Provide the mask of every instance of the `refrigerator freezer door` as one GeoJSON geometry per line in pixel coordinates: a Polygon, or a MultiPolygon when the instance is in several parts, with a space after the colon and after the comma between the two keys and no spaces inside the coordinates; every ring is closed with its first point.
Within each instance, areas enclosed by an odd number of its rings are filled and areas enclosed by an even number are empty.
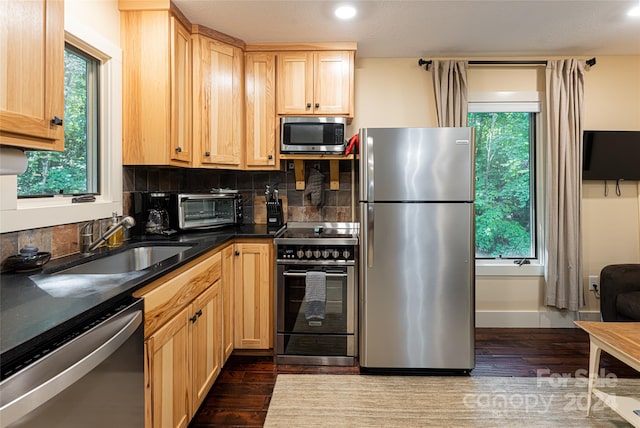
{"type": "Polygon", "coordinates": [[[360,263],[361,275],[361,329],[360,366],[367,368],[467,370],[474,368],[475,285],[474,246],[473,222],[474,208],[472,203],[381,203],[369,204],[361,203],[362,234],[363,240],[360,263]],[[375,213],[373,224],[369,221],[371,213],[375,213]]]}
{"type": "Polygon", "coordinates": [[[473,161],[475,152],[475,130],[471,128],[362,128],[359,136],[361,152],[360,179],[360,199],[364,201],[470,201],[475,199],[475,166],[473,161]]]}

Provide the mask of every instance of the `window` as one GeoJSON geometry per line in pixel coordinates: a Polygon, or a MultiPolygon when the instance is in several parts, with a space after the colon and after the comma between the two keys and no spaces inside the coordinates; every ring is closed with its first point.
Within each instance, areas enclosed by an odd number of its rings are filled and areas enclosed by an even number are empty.
{"type": "MultiPolygon", "coordinates": [[[[98,116],[101,127],[91,130],[100,141],[93,146],[95,152],[91,154],[97,162],[93,171],[86,173],[88,177],[94,177],[94,185],[98,191],[95,202],[78,204],[70,197],[18,197],[18,175],[0,176],[0,206],[0,233],[75,223],[104,218],[110,218],[113,212],[122,213],[122,55],[120,47],[94,31],[87,23],[86,17],[75,17],[75,19],[65,19],[65,41],[97,60],[99,78],[97,82],[98,105],[93,114],[98,116]]],[[[72,15],[76,11],[68,9],[64,12],[72,15]]]]}
{"type": "Polygon", "coordinates": [[[18,197],[50,196],[56,194],[69,194],[98,193],[98,137],[99,133],[98,120],[99,67],[100,63],[98,59],[72,46],[67,43],[64,56],[65,66],[64,110],[65,152],[27,151],[28,165],[27,171],[18,177],[18,197]]]}
{"type": "Polygon", "coordinates": [[[538,257],[539,246],[536,194],[536,123],[538,107],[537,103],[529,103],[501,105],[486,103],[473,104],[469,103],[468,125],[476,129],[476,259],[514,259],[520,262],[538,257]]]}

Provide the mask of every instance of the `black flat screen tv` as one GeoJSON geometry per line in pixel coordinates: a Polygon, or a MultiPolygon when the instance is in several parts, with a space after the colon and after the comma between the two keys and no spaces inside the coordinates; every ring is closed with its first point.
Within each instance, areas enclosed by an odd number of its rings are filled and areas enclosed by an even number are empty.
{"type": "Polygon", "coordinates": [[[583,131],[583,164],[582,179],[587,180],[640,180],[640,131],[583,131]]]}

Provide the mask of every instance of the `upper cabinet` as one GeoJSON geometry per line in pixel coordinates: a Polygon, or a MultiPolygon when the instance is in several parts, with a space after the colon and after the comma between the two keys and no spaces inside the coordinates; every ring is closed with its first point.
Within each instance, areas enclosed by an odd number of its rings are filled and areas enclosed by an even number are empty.
{"type": "Polygon", "coordinates": [[[64,106],[64,6],[63,1],[49,0],[34,0],[32,1],[0,1],[0,44],[2,48],[2,58],[0,68],[0,144],[40,150],[64,151],[64,130],[63,126],[64,106]]]}
{"type": "MultiPolygon", "coordinates": [[[[166,8],[138,10],[148,5],[137,1],[119,0],[121,23],[121,41],[123,56],[123,165],[161,165],[190,166],[192,159],[192,91],[191,80],[192,54],[190,24],[180,12],[167,2],[166,8]]],[[[155,2],[149,2],[148,7],[153,7],[155,2]]]]}
{"type": "Polygon", "coordinates": [[[280,166],[277,157],[277,120],[275,107],[276,103],[275,92],[276,84],[275,53],[247,52],[245,56],[245,90],[246,96],[245,100],[246,114],[246,169],[276,169],[280,166]]]}
{"type": "Polygon", "coordinates": [[[241,48],[218,40],[208,35],[210,33],[220,34],[194,24],[194,60],[193,64],[194,100],[193,116],[194,122],[194,166],[236,169],[241,167],[244,141],[243,86],[243,53],[241,48]]]}
{"type": "Polygon", "coordinates": [[[354,51],[293,51],[278,53],[277,94],[277,113],[281,115],[340,115],[353,117],[353,105],[354,87],[353,83],[354,51]]]}
{"type": "Polygon", "coordinates": [[[170,0],[153,1],[119,0],[121,15],[121,43],[123,54],[123,165],[165,165],[202,168],[257,170],[275,170],[280,168],[278,144],[278,115],[354,116],[354,58],[357,45],[351,42],[325,43],[275,43],[246,45],[243,41],[200,25],[190,23],[170,0]]]}

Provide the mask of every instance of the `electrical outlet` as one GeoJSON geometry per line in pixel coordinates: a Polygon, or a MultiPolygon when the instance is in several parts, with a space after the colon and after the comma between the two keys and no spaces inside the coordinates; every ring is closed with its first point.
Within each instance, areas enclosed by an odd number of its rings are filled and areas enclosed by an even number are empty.
{"type": "Polygon", "coordinates": [[[589,276],[589,289],[593,291],[598,291],[599,285],[599,277],[595,275],[591,275],[593,276],[589,276]]]}

